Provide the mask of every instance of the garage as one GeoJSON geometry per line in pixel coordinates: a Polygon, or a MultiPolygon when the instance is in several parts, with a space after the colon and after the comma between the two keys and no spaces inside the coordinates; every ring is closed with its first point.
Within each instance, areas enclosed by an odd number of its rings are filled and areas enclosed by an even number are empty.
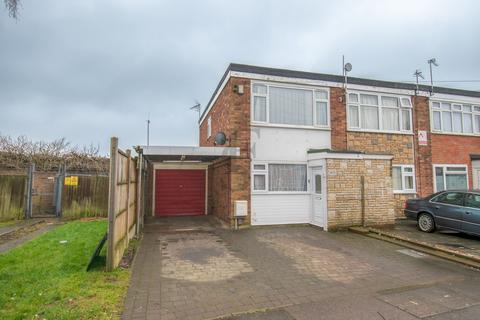
{"type": "Polygon", "coordinates": [[[176,216],[201,215],[205,214],[206,204],[206,170],[200,169],[157,169],[155,172],[155,216],[176,216]]]}

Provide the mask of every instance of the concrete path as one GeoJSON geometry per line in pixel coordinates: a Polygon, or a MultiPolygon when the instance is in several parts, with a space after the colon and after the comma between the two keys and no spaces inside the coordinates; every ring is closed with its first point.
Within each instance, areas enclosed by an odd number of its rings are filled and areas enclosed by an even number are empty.
{"type": "Polygon", "coordinates": [[[57,226],[58,219],[33,219],[29,220],[25,220],[15,224],[3,227],[0,230],[0,253],[4,253],[18,246],[43,234],[51,230],[57,226]]]}
{"type": "Polygon", "coordinates": [[[350,233],[327,233],[313,227],[265,227],[234,231],[217,228],[202,218],[188,218],[151,221],[146,225],[144,237],[134,262],[132,280],[125,303],[124,319],[213,319],[220,318],[236,320],[265,319],[279,320],[302,319],[455,319],[467,319],[472,315],[480,316],[480,272],[380,241],[350,233]]]}

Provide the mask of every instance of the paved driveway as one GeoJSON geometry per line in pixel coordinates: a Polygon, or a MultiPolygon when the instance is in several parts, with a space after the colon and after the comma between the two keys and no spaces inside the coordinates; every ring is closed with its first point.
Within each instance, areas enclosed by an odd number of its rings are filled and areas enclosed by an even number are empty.
{"type": "Polygon", "coordinates": [[[124,319],[212,319],[220,317],[236,319],[413,319],[429,317],[433,319],[448,319],[455,316],[459,319],[480,319],[480,272],[373,239],[346,232],[328,233],[309,226],[251,228],[246,230],[232,231],[213,227],[205,217],[176,219],[155,220],[146,225],[144,238],[133,266],[132,282],[125,304],[124,319]]]}

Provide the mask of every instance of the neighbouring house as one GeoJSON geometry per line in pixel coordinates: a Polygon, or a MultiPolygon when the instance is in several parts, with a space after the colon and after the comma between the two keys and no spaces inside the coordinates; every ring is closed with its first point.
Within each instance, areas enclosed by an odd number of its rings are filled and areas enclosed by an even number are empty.
{"type": "Polygon", "coordinates": [[[424,86],[349,77],[347,86],[342,76],[242,65],[230,63],[199,120],[199,147],[140,147],[141,155],[147,161],[148,213],[155,216],[176,215],[211,214],[231,225],[262,225],[308,223],[330,230],[356,225],[385,225],[394,223],[395,218],[402,216],[404,199],[422,196],[445,189],[480,188],[480,92],[446,88],[424,86]],[[225,143],[216,139],[218,133],[224,133],[225,143]]]}

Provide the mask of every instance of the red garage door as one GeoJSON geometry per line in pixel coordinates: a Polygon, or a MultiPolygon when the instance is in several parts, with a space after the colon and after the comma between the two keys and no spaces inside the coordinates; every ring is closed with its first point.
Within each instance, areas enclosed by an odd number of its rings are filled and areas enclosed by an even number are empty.
{"type": "Polygon", "coordinates": [[[155,215],[158,216],[197,215],[205,214],[205,170],[156,170],[155,183],[155,215]]]}

